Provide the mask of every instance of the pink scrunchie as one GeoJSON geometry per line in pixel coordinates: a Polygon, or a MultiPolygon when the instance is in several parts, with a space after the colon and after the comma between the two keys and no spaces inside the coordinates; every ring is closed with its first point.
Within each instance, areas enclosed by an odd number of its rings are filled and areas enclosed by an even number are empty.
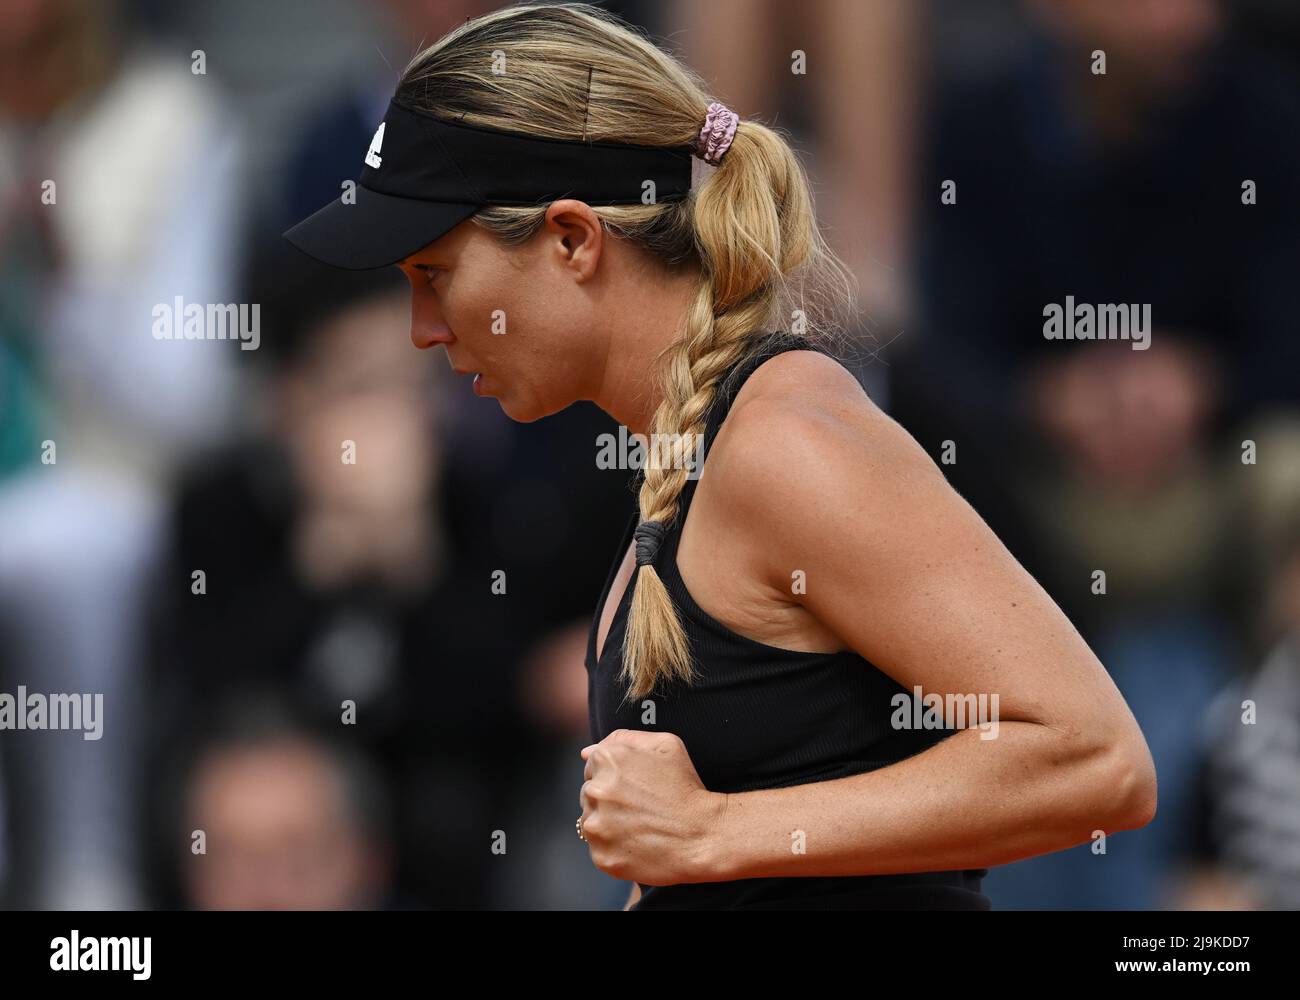
{"type": "Polygon", "coordinates": [[[731,144],[739,122],[739,116],[720,102],[711,102],[708,107],[707,115],[696,146],[696,155],[708,163],[716,166],[731,144]]]}

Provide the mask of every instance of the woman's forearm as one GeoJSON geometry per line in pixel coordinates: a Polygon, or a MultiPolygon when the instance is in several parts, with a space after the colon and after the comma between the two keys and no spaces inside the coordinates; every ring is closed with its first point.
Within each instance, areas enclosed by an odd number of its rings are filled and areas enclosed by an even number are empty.
{"type": "Polygon", "coordinates": [[[901,873],[994,866],[1086,842],[1099,830],[1109,833],[1144,825],[1154,808],[1154,775],[1147,752],[1066,740],[1059,732],[1035,723],[1003,720],[996,739],[981,739],[980,729],[963,729],[929,750],[881,769],[832,781],[725,795],[707,855],[705,881],[774,876],[826,876],[901,873]]]}

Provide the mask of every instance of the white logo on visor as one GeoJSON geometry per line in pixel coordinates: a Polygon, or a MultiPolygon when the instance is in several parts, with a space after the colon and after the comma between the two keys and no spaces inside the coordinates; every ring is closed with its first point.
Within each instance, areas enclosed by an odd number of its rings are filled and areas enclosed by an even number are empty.
{"type": "Polygon", "coordinates": [[[365,157],[365,163],[373,168],[377,168],[381,167],[382,159],[379,154],[381,149],[385,127],[385,123],[381,122],[373,137],[368,151],[365,157]]]}

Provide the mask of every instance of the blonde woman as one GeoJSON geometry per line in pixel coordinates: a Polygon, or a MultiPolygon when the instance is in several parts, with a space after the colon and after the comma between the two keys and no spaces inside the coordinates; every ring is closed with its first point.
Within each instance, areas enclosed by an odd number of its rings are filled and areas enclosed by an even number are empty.
{"type": "Polygon", "coordinates": [[[1069,622],[899,424],[880,411],[830,351],[851,284],[819,233],[804,171],[781,135],[712,101],[689,69],[596,7],[549,5],[507,8],[469,21],[417,55],[406,70],[353,189],[285,234],[305,252],[343,268],[399,265],[412,284],[412,339],[419,349],[443,345],[452,366],[515,420],[532,421],[590,399],[632,432],[675,445],[644,466],[633,511],[593,620],[587,657],[591,728],[576,828],[598,869],[634,883],[630,908],[990,908],[979,883],[988,868],[1150,822],[1157,780],[1143,736],[1104,669],[1069,622]]]}

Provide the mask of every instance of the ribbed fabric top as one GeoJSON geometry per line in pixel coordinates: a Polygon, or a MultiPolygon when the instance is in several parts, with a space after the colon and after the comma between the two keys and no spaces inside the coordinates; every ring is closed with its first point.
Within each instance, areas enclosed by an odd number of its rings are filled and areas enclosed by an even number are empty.
{"type": "MultiPolygon", "coordinates": [[[[642,725],[645,698],[620,705],[626,691],[619,677],[627,615],[640,567],[636,567],[614,615],[597,664],[594,652],[602,611],[640,518],[635,504],[596,609],[587,649],[591,738],[596,743],[617,728],[673,732],[681,738],[706,789],[719,792],[739,792],[824,781],[881,768],[926,749],[952,734],[943,730],[898,730],[890,726],[893,695],[907,690],[855,652],[809,653],[771,646],[736,633],[703,611],[688,592],[677,569],[677,546],[698,481],[688,480],[681,494],[679,510],[653,563],[682,619],[697,670],[694,685],[662,685],[646,698],[654,701],[655,725],[642,725]]],[[[990,909],[990,902],[978,889],[987,869],[881,876],[763,878],[642,888],[638,909],[804,908],[809,909],[990,909]]],[[[708,417],[703,446],[705,471],[709,449],[744,381],[766,360],[789,349],[821,349],[800,337],[777,331],[724,379],[708,417]]]]}

